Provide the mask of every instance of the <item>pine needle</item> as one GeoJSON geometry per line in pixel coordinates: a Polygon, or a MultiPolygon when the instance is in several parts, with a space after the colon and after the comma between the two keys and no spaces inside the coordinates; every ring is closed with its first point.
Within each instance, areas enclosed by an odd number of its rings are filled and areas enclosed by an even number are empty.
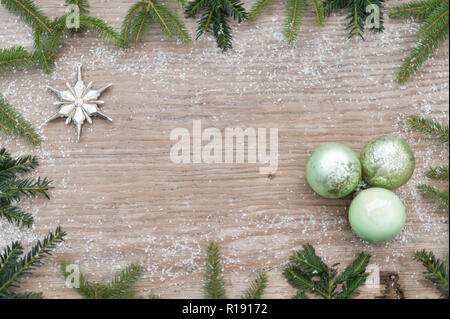
{"type": "Polygon", "coordinates": [[[8,71],[16,69],[21,69],[36,65],[38,61],[38,59],[34,54],[29,52],[22,47],[14,47],[7,49],[0,49],[0,71],[8,71]]]}
{"type": "Polygon", "coordinates": [[[35,28],[39,27],[44,29],[48,32],[51,31],[50,27],[50,23],[48,17],[44,15],[40,9],[36,6],[32,0],[1,0],[1,4],[9,11],[16,14],[32,27],[35,28]]]}
{"type": "Polygon", "coordinates": [[[426,1],[414,2],[393,8],[390,12],[390,17],[403,17],[414,16],[425,19],[424,23],[417,35],[417,41],[409,56],[404,61],[398,73],[397,80],[400,83],[405,83],[412,74],[416,72],[419,68],[438,47],[448,39],[449,27],[449,0],[424,0],[426,1]]]}
{"type": "Polygon", "coordinates": [[[275,3],[275,0],[257,0],[253,5],[249,13],[248,18],[249,21],[254,21],[269,7],[275,3]]]}
{"type": "Polygon", "coordinates": [[[41,194],[48,198],[47,192],[49,188],[50,181],[46,179],[18,179],[17,174],[26,173],[37,167],[38,163],[35,157],[29,156],[14,158],[4,149],[0,149],[0,216],[12,223],[18,226],[31,226],[34,220],[32,215],[25,213],[15,206],[16,202],[20,201],[20,195],[31,196],[35,196],[41,194]]]}
{"type": "Polygon", "coordinates": [[[33,144],[36,145],[40,144],[41,140],[39,136],[32,127],[30,123],[23,118],[9,103],[3,96],[4,95],[0,94],[0,130],[1,130],[9,134],[13,132],[17,133],[26,139],[33,144]]]}
{"type": "Polygon", "coordinates": [[[438,122],[433,120],[429,120],[421,117],[413,116],[408,119],[407,122],[409,126],[419,132],[429,135],[430,137],[437,138],[441,143],[448,144],[449,142],[449,127],[442,125],[438,122]]]}
{"type": "Polygon", "coordinates": [[[285,37],[288,43],[289,44],[293,44],[298,35],[298,31],[300,27],[302,20],[305,8],[305,0],[288,0],[287,3],[286,15],[285,32],[285,37]]]}
{"type": "Polygon", "coordinates": [[[199,20],[198,19],[197,39],[205,33],[210,32],[213,34],[216,39],[217,46],[224,52],[232,48],[232,37],[231,28],[229,24],[229,19],[231,18],[238,21],[239,23],[247,20],[248,15],[241,1],[242,0],[194,0],[189,2],[185,10],[186,17],[194,18],[198,13],[203,12],[199,20]]]}
{"type": "Polygon", "coordinates": [[[449,207],[449,190],[440,190],[432,186],[426,184],[422,184],[418,186],[419,191],[424,195],[430,199],[434,201],[439,205],[447,209],[448,211],[449,207]]]}
{"type": "MultiPolygon", "coordinates": [[[[93,282],[86,280],[85,276],[79,271],[79,278],[77,278],[79,282],[79,286],[74,288],[81,296],[87,299],[131,299],[136,297],[136,292],[132,287],[142,275],[143,271],[143,267],[137,264],[131,264],[123,270],[108,283],[104,284],[97,282],[93,282]]],[[[60,268],[63,275],[66,279],[74,275],[73,271],[69,273],[67,267],[73,263],[69,261],[62,261],[60,264],[60,268]]]]}
{"type": "Polygon", "coordinates": [[[441,292],[441,297],[448,299],[449,297],[449,270],[448,263],[440,259],[436,258],[433,252],[427,252],[424,250],[415,252],[414,259],[421,262],[427,270],[425,273],[427,275],[426,278],[436,285],[437,289],[441,292]]]}
{"type": "Polygon", "coordinates": [[[429,167],[425,174],[429,178],[439,180],[449,180],[449,166],[447,165],[448,166],[429,167]]]}
{"type": "Polygon", "coordinates": [[[31,274],[33,270],[39,267],[43,264],[43,258],[51,254],[57,244],[63,241],[66,234],[59,226],[54,233],[50,232],[42,241],[38,241],[25,256],[20,257],[23,253],[23,249],[21,245],[16,242],[6,248],[0,258],[0,297],[11,298],[39,298],[41,294],[19,294],[14,291],[17,288],[19,288],[21,279],[31,274]]]}
{"type": "Polygon", "coordinates": [[[370,256],[362,252],[355,261],[343,271],[341,275],[337,276],[337,263],[330,267],[325,264],[320,257],[316,255],[315,251],[312,245],[306,244],[297,252],[292,255],[290,259],[290,263],[285,269],[283,273],[288,282],[299,291],[294,297],[296,299],[304,299],[308,298],[306,292],[318,295],[326,299],[345,299],[352,298],[358,295],[357,289],[364,284],[368,275],[366,269],[370,260],[370,256]]]}
{"type": "Polygon", "coordinates": [[[80,29],[82,30],[86,28],[92,29],[100,36],[105,39],[108,40],[117,46],[123,46],[123,42],[121,36],[110,26],[102,20],[98,18],[85,15],[80,15],[80,29]]]}
{"type": "Polygon", "coordinates": [[[225,299],[226,297],[225,289],[224,284],[224,279],[222,273],[221,259],[220,250],[218,246],[215,242],[211,242],[207,249],[206,269],[204,289],[205,293],[205,298],[210,299],[225,299]]]}
{"type": "Polygon", "coordinates": [[[267,286],[268,278],[267,280],[267,275],[264,271],[258,275],[256,279],[255,278],[246,292],[242,297],[244,299],[260,299],[262,296],[267,286]]]}
{"type": "Polygon", "coordinates": [[[358,36],[364,40],[364,36],[366,21],[370,14],[376,11],[380,14],[378,16],[379,20],[369,29],[375,31],[380,32],[384,30],[383,4],[385,0],[325,0],[324,5],[324,12],[325,16],[330,16],[332,12],[340,9],[344,9],[348,12],[347,19],[347,25],[345,29],[349,32],[348,37],[358,36]]]}

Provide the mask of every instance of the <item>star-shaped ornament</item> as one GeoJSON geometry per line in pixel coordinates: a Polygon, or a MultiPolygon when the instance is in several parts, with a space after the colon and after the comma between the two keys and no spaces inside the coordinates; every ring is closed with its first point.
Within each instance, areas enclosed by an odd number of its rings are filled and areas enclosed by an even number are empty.
{"type": "Polygon", "coordinates": [[[110,121],[113,120],[99,110],[99,106],[105,102],[97,99],[102,93],[113,84],[111,83],[99,89],[91,89],[93,83],[91,82],[86,86],[82,79],[81,71],[82,63],[77,63],[77,78],[75,84],[72,86],[66,82],[66,86],[69,90],[60,91],[49,86],[46,87],[57,95],[61,101],[53,103],[59,107],[59,111],[44,122],[47,123],[55,119],[62,117],[67,117],[66,124],[70,124],[71,120],[76,127],[77,142],[80,140],[81,128],[85,120],[90,124],[92,124],[91,116],[97,116],[110,121]]]}

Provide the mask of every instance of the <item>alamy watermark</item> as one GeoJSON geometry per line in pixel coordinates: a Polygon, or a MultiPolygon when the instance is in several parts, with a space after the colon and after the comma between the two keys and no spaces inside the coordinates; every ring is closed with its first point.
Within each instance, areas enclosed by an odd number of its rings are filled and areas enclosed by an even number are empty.
{"type": "Polygon", "coordinates": [[[380,9],[378,5],[374,4],[370,4],[366,6],[366,12],[368,15],[365,20],[365,24],[368,29],[380,29],[380,9]]]}
{"type": "Polygon", "coordinates": [[[171,131],[169,140],[177,142],[171,147],[170,154],[170,158],[173,163],[181,164],[196,163],[217,164],[224,163],[228,164],[235,163],[245,163],[245,157],[248,163],[258,163],[262,165],[259,169],[260,174],[272,174],[276,172],[278,168],[278,128],[272,128],[268,129],[264,128],[225,128],[223,135],[219,128],[210,127],[202,131],[201,120],[193,120],[192,133],[186,128],[176,128],[171,131]],[[247,157],[245,151],[247,143],[247,157]],[[204,146],[203,142],[208,142],[204,146]]]}
{"type": "Polygon", "coordinates": [[[74,4],[71,4],[67,6],[66,13],[67,13],[66,18],[66,27],[70,29],[76,29],[80,28],[80,11],[78,6],[74,4]]]}

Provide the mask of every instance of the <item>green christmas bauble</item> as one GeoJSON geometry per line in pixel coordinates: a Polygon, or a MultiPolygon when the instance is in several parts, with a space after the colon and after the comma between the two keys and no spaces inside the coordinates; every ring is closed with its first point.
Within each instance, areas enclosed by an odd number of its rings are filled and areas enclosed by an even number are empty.
{"type": "Polygon", "coordinates": [[[370,188],[358,194],[351,203],[349,211],[349,221],[352,228],[357,235],[370,242],[384,242],[394,238],[402,230],[406,218],[405,209],[400,199],[392,192],[383,188],[370,188]]]}
{"type": "Polygon", "coordinates": [[[407,182],[411,177],[415,168],[415,161],[414,154],[410,147],[404,140],[394,136],[382,136],[371,140],[362,150],[360,156],[363,178],[369,185],[376,187],[380,187],[392,190],[399,187],[407,182]]]}
{"type": "Polygon", "coordinates": [[[328,143],[317,148],[313,153],[307,163],[306,168],[306,176],[308,183],[315,192],[324,197],[329,198],[341,198],[351,193],[357,186],[361,178],[361,164],[356,154],[349,148],[343,144],[335,143],[328,143]]]}

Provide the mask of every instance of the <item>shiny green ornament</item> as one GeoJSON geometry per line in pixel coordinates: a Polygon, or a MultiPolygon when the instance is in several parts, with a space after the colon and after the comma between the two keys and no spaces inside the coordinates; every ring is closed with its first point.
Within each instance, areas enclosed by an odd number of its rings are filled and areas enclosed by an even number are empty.
{"type": "Polygon", "coordinates": [[[349,221],[351,226],[355,233],[363,239],[372,242],[385,242],[397,236],[403,228],[406,218],[405,209],[400,199],[392,192],[383,188],[370,188],[359,193],[351,203],[349,211],[349,221]]]}
{"type": "Polygon", "coordinates": [[[385,188],[391,190],[399,187],[407,182],[411,177],[415,168],[415,161],[414,154],[410,147],[404,140],[394,136],[382,136],[371,140],[361,151],[360,157],[363,175],[363,179],[372,186],[385,188]]]}
{"type": "Polygon", "coordinates": [[[356,154],[349,148],[343,144],[335,143],[328,143],[317,148],[313,153],[307,163],[306,168],[306,176],[308,183],[315,192],[324,197],[329,198],[340,198],[349,194],[357,187],[361,177],[361,164],[356,154]]]}

